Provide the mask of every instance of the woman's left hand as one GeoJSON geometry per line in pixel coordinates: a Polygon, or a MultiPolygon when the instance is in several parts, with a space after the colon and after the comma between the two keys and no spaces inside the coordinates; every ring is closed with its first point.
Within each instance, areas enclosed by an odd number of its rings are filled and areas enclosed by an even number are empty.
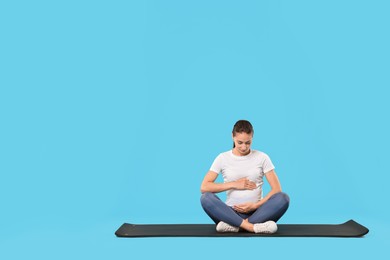
{"type": "Polygon", "coordinates": [[[247,203],[243,203],[238,205],[234,205],[233,208],[235,210],[238,212],[243,213],[249,213],[256,210],[257,208],[255,204],[256,203],[248,202],[247,203]]]}

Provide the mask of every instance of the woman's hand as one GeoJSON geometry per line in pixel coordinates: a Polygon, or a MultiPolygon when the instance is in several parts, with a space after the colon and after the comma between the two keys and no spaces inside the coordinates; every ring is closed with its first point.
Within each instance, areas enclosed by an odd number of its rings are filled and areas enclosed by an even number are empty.
{"type": "Polygon", "coordinates": [[[236,205],[233,206],[233,209],[238,212],[243,213],[249,213],[256,210],[257,209],[256,204],[251,202],[246,202],[248,203],[244,203],[236,205]]]}
{"type": "Polygon", "coordinates": [[[238,179],[234,182],[235,184],[235,189],[240,190],[252,190],[256,188],[257,187],[255,183],[251,181],[246,177],[238,179]]]}

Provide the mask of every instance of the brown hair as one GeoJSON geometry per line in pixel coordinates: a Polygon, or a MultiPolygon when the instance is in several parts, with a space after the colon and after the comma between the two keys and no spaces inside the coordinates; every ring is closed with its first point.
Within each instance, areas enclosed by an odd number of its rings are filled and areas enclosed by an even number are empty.
{"type": "MultiPolygon", "coordinates": [[[[243,133],[243,132],[248,134],[252,134],[253,136],[254,132],[253,127],[249,121],[245,120],[240,120],[236,122],[233,128],[233,130],[232,132],[234,137],[236,133],[243,133]]],[[[233,141],[233,148],[235,147],[235,143],[233,141]]]]}

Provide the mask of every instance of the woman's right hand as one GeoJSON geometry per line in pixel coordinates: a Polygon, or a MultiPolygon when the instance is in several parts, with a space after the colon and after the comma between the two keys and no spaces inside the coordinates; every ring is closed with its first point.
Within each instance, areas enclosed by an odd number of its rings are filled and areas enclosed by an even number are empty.
{"type": "Polygon", "coordinates": [[[257,187],[255,183],[251,181],[246,177],[238,179],[234,183],[235,185],[235,189],[240,190],[252,190],[256,188],[257,187]]]}

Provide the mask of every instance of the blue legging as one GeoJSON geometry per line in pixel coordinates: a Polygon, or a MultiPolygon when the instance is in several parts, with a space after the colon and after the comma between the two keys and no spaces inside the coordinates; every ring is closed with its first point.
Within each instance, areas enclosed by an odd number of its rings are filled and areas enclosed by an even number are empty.
{"type": "Polygon", "coordinates": [[[222,221],[229,224],[233,226],[239,227],[244,219],[248,219],[249,222],[254,224],[257,223],[262,223],[271,220],[277,222],[283,215],[288,209],[290,200],[287,194],[280,192],[273,195],[261,206],[253,212],[248,214],[240,213],[236,211],[231,207],[227,205],[222,201],[215,194],[210,192],[202,193],[201,200],[201,205],[205,211],[209,216],[216,224],[222,221]]]}

